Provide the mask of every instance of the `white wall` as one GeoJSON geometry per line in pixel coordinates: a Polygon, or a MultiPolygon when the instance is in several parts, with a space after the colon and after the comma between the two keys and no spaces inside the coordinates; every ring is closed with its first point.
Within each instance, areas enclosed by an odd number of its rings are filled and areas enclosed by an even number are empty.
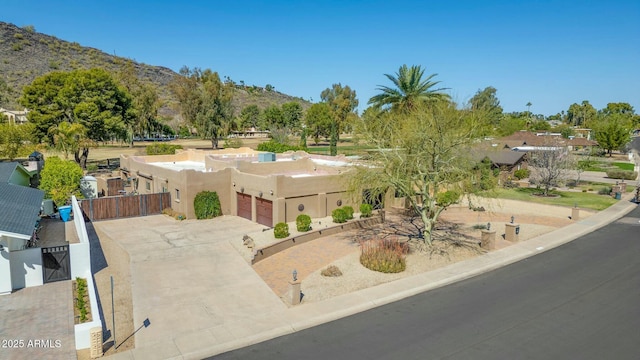
{"type": "Polygon", "coordinates": [[[32,248],[23,250],[10,252],[11,266],[12,289],[15,290],[27,287],[38,286],[43,285],[42,251],[41,248],[32,248]]]}
{"type": "Polygon", "coordinates": [[[89,274],[91,274],[90,248],[90,244],[88,242],[86,243],[69,244],[69,250],[71,273],[71,278],[74,279],[77,277],[85,277],[89,274]]]}
{"type": "Polygon", "coordinates": [[[90,300],[92,317],[93,321],[75,325],[74,328],[76,350],[90,348],[90,330],[95,327],[102,327],[102,320],[100,316],[95,288],[91,271],[91,267],[90,244],[82,212],[75,196],[72,196],[72,208],[74,215],[74,227],[78,236],[79,244],[70,244],[69,248],[71,260],[71,274],[72,278],[79,277],[87,279],[87,288],[90,300]]]}
{"type": "Polygon", "coordinates": [[[0,253],[0,295],[6,295],[11,293],[12,289],[11,267],[10,264],[10,251],[9,253],[5,247],[0,253]]]}

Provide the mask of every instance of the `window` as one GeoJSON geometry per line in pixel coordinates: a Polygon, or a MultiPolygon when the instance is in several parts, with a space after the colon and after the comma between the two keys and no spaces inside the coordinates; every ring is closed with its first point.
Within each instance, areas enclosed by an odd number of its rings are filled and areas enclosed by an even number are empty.
{"type": "Polygon", "coordinates": [[[179,189],[175,189],[175,197],[176,199],[174,200],[179,201],[180,199],[180,191],[179,189]]]}
{"type": "Polygon", "coordinates": [[[149,181],[146,181],[146,190],[151,190],[151,185],[149,181]]]}

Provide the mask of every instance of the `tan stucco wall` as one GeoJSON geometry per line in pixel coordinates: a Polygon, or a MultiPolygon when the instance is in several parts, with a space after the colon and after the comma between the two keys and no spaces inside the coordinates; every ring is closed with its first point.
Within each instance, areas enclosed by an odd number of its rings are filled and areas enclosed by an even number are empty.
{"type": "Polygon", "coordinates": [[[198,192],[205,191],[215,191],[219,194],[223,215],[237,215],[237,193],[251,194],[253,207],[252,218],[256,220],[255,204],[257,198],[262,198],[273,202],[273,223],[295,220],[298,215],[304,213],[316,218],[331,215],[331,211],[338,207],[337,201],[342,200],[342,206],[351,205],[357,213],[360,200],[352,201],[346,189],[347,170],[340,167],[318,166],[309,159],[301,158],[294,161],[263,163],[255,163],[232,159],[224,159],[201,151],[185,151],[177,155],[148,156],[144,157],[134,156],[121,156],[121,168],[127,170],[129,176],[140,179],[137,190],[140,194],[162,192],[163,188],[170,192],[172,197],[172,207],[175,211],[183,213],[189,218],[194,218],[193,200],[198,192]],[[199,161],[200,155],[208,171],[184,170],[176,171],[149,164],[153,162],[167,161],[199,161]],[[309,173],[313,176],[293,178],[282,173],[309,173]],[[298,211],[298,204],[304,204],[304,211],[298,211]],[[319,171],[327,175],[314,175],[319,171]],[[146,186],[146,182],[150,182],[150,190],[146,186]],[[180,199],[176,196],[179,191],[180,199]]]}

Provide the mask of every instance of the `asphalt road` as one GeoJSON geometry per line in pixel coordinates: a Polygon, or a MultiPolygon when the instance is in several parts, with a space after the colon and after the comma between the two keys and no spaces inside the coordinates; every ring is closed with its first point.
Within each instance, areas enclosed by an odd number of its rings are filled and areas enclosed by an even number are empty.
{"type": "Polygon", "coordinates": [[[216,356],[210,359],[543,359],[640,359],[640,207],[626,217],[595,232],[562,246],[503,268],[454,284],[339,320],[259,344],[216,356]]]}

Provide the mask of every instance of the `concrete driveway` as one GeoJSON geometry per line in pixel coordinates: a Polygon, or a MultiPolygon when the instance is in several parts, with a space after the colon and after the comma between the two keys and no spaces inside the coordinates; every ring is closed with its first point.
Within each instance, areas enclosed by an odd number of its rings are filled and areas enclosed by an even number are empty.
{"type": "MultiPolygon", "coordinates": [[[[263,226],[238,217],[226,216],[210,220],[192,220],[178,221],[163,215],[97,222],[93,224],[99,232],[117,242],[130,255],[134,321],[136,349],[132,351],[136,359],[144,358],[145,348],[154,347],[156,352],[160,348],[167,359],[203,347],[203,335],[210,345],[242,337],[248,329],[238,328],[234,319],[243,318],[250,320],[254,314],[284,310],[285,306],[239,254],[230,242],[242,242],[242,235],[261,230],[263,226]],[[147,328],[141,327],[145,319],[149,319],[150,324],[147,328]]],[[[274,323],[254,324],[269,330],[274,323]]],[[[105,307],[109,299],[102,299],[105,307]]],[[[109,318],[106,325],[110,327],[109,318]]]]}

